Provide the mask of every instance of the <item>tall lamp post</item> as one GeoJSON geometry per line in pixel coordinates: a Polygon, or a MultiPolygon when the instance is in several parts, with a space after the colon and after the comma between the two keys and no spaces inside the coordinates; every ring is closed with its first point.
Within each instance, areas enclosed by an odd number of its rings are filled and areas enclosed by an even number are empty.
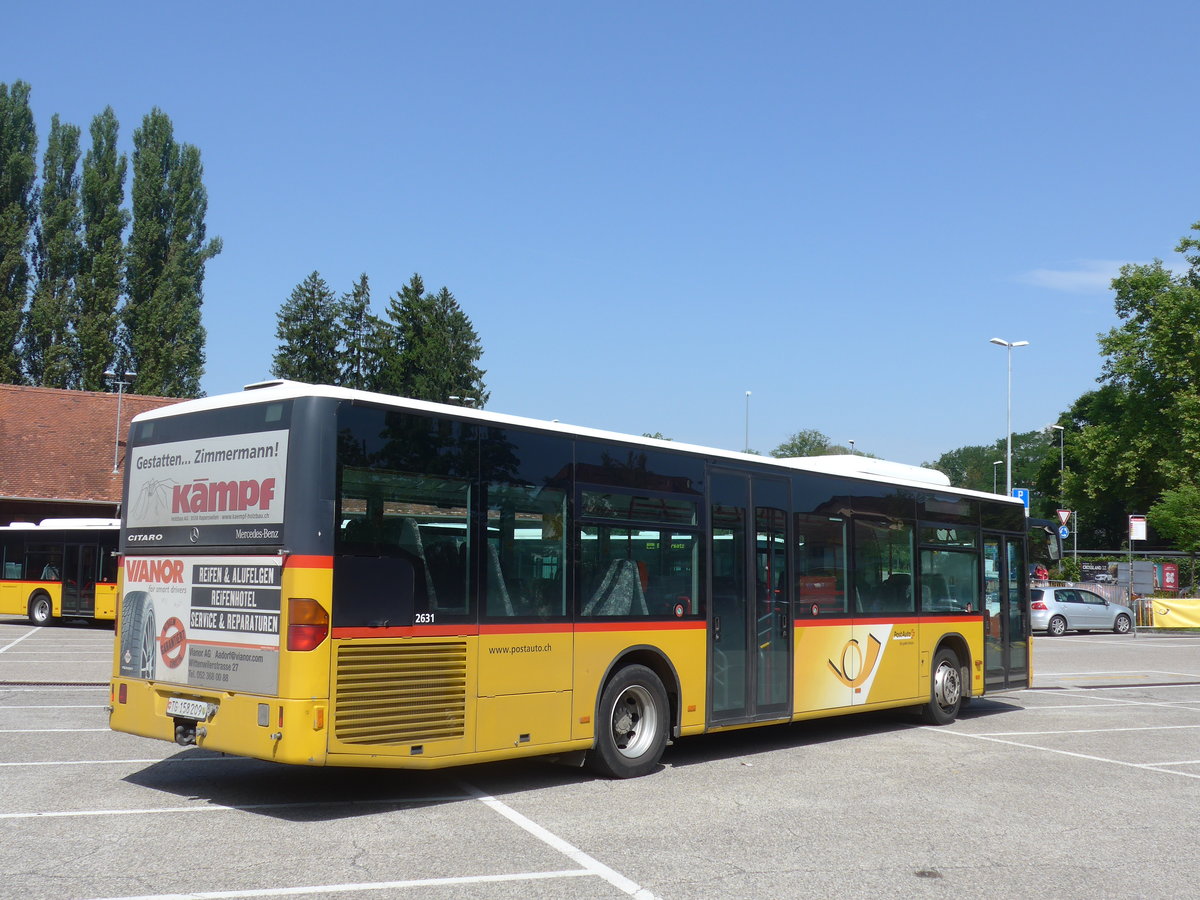
{"type": "Polygon", "coordinates": [[[1000,338],[993,338],[988,342],[1007,348],[1007,418],[1006,441],[1006,495],[1012,496],[1012,380],[1012,350],[1017,347],[1027,346],[1030,342],[1026,341],[1009,342],[1000,338]]]}
{"type": "Polygon", "coordinates": [[[118,473],[119,444],[123,391],[124,387],[129,386],[137,373],[126,369],[119,375],[115,370],[104,372],[105,377],[115,380],[111,383],[118,388],[118,402],[114,443],[114,460],[112,472],[118,473]]]}
{"type": "Polygon", "coordinates": [[[997,493],[997,472],[996,467],[1004,463],[1004,460],[997,460],[993,462],[993,494],[997,493]]]}
{"type": "Polygon", "coordinates": [[[1051,425],[1051,428],[1058,431],[1060,436],[1060,498],[1059,496],[1060,505],[1065,505],[1065,465],[1064,467],[1065,455],[1064,449],[1065,443],[1065,427],[1058,425],[1051,425]]]}
{"type": "Polygon", "coordinates": [[[750,449],[749,444],[749,427],[751,391],[747,390],[745,393],[745,435],[744,452],[749,453],[750,449]]]}

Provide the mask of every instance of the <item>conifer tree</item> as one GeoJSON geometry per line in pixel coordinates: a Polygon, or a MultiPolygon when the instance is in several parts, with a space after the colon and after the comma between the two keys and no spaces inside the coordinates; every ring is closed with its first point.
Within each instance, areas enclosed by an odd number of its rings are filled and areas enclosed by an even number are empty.
{"type": "Polygon", "coordinates": [[[338,383],[344,386],[364,390],[380,390],[380,367],[387,348],[385,323],[370,313],[370,293],[368,277],[364,272],[348,294],[344,295],[341,305],[340,324],[343,343],[338,383]]]}
{"type": "Polygon", "coordinates": [[[121,293],[124,262],[123,234],[129,219],[129,213],[122,208],[127,167],[126,156],[117,152],[118,123],[111,106],[93,118],[90,131],[92,142],[83,162],[82,195],[83,244],[77,281],[78,309],[77,337],[79,341],[81,388],[97,392],[105,388],[104,371],[115,362],[118,320],[117,309],[121,293]]]}
{"type": "Polygon", "coordinates": [[[293,290],[289,298],[278,311],[276,336],[280,343],[273,359],[272,373],[276,377],[318,384],[337,384],[339,379],[338,348],[342,334],[339,322],[341,310],[335,296],[318,272],[314,271],[293,290]]]}
{"type": "Polygon", "coordinates": [[[0,82],[0,383],[22,383],[21,364],[17,346],[23,311],[27,301],[29,268],[28,249],[31,228],[35,217],[34,183],[36,174],[36,131],[29,103],[30,85],[18,80],[10,86],[0,82]]]}
{"type": "Polygon", "coordinates": [[[137,372],[133,389],[140,393],[179,397],[198,397],[204,362],[205,330],[201,322],[202,288],[206,262],[221,251],[220,238],[205,242],[207,201],[199,150],[192,145],[175,143],[171,120],[157,107],[144,118],[142,126],[134,132],[132,203],[134,217],[127,260],[128,299],[123,313],[125,363],[137,372]]]}
{"type": "Polygon", "coordinates": [[[470,320],[447,287],[443,287],[436,295],[423,293],[424,285],[416,273],[389,304],[388,314],[394,324],[399,351],[392,362],[393,380],[402,396],[447,403],[452,397],[459,398],[453,402],[478,408],[485,405],[489,395],[483,383],[484,372],[477,365],[482,355],[482,346],[470,320]]]}
{"type": "Polygon", "coordinates": [[[80,258],[80,179],[78,174],[80,128],[61,123],[57,114],[52,119],[43,161],[38,221],[35,228],[34,258],[37,281],[23,325],[23,357],[27,379],[34,385],[58,388],[73,388],[79,385],[79,359],[74,324],[77,319],[75,284],[80,258]]]}

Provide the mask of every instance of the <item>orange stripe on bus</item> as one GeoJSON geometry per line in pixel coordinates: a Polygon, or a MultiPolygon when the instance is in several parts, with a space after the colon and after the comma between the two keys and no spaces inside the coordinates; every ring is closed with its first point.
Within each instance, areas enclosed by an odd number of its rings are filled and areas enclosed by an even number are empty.
{"type": "Polygon", "coordinates": [[[333,567],[333,557],[320,555],[297,555],[286,556],[284,564],[285,568],[314,568],[327,569],[333,567]]]}

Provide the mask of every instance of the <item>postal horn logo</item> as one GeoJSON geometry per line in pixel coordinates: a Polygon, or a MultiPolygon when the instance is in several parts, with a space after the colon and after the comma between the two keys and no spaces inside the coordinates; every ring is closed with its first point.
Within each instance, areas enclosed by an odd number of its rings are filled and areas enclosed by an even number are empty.
{"type": "Polygon", "coordinates": [[[861,645],[857,639],[848,640],[843,648],[840,667],[832,660],[826,660],[837,679],[848,687],[857,688],[866,682],[877,664],[881,650],[881,642],[872,635],[868,635],[865,659],[861,645]]]}

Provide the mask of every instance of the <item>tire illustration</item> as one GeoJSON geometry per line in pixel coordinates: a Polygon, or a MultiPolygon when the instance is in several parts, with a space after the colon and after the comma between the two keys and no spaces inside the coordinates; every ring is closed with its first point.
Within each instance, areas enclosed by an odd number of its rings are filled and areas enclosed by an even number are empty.
{"type": "Polygon", "coordinates": [[[632,665],[618,671],[603,690],[598,711],[596,745],[588,755],[588,765],[594,771],[609,778],[630,778],[647,774],[657,767],[667,741],[669,721],[669,701],[661,681],[653,671],[641,665],[632,665]]]}
{"type": "Polygon", "coordinates": [[[952,723],[957,717],[962,704],[962,677],[958,655],[951,650],[942,648],[934,658],[931,673],[930,700],[922,709],[922,718],[927,724],[944,725],[952,723]]]}
{"type": "Polygon", "coordinates": [[[1054,616],[1047,625],[1047,634],[1051,636],[1062,636],[1067,629],[1067,624],[1065,619],[1060,616],[1054,616]]]}
{"type": "Polygon", "coordinates": [[[1116,618],[1114,625],[1113,631],[1118,634],[1128,634],[1132,626],[1129,616],[1122,614],[1116,618]]]}
{"type": "Polygon", "coordinates": [[[144,591],[130,591],[123,599],[120,612],[120,675],[130,677],[152,679],[155,673],[155,661],[157,645],[153,604],[148,593],[144,591]]]}
{"type": "Polygon", "coordinates": [[[30,599],[28,607],[28,617],[31,623],[36,626],[44,626],[52,622],[52,605],[51,598],[43,591],[37,591],[30,599]]]}

